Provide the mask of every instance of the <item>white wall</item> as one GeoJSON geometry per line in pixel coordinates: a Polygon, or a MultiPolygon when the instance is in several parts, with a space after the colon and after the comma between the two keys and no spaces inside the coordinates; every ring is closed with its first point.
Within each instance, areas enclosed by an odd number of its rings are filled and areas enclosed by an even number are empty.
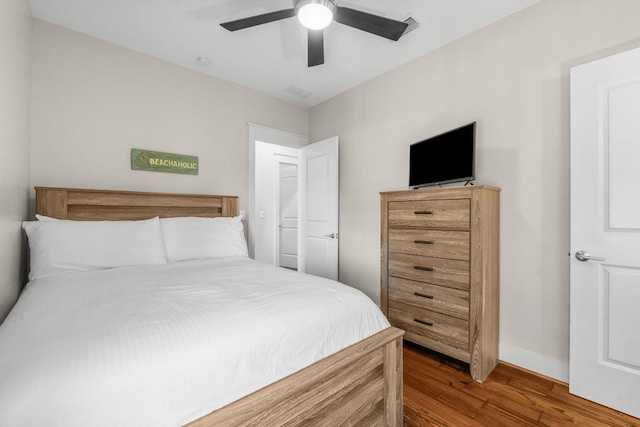
{"type": "Polygon", "coordinates": [[[640,2],[633,0],[544,0],[538,4],[342,94],[311,109],[311,140],[319,140],[337,134],[341,138],[340,280],[363,290],[375,300],[379,300],[379,191],[407,189],[409,144],[472,121],[477,121],[477,183],[501,186],[501,358],[566,381],[568,372],[569,126],[568,70],[571,66],[630,47],[640,45],[640,2]]]}
{"type": "Polygon", "coordinates": [[[30,186],[30,151],[29,128],[30,119],[31,47],[31,20],[28,0],[1,0],[0,5],[0,82],[0,147],[3,161],[0,172],[0,323],[15,301],[22,286],[22,244],[21,221],[27,219],[29,190],[30,186]]]}
{"type": "Polygon", "coordinates": [[[241,209],[246,209],[249,176],[248,133],[247,123],[251,122],[302,134],[308,134],[308,112],[305,108],[284,102],[252,90],[193,71],[66,29],[36,20],[33,33],[33,86],[32,161],[34,185],[200,193],[239,195],[241,209]],[[200,172],[198,176],[130,170],[130,149],[134,147],[199,156],[200,172]]]}

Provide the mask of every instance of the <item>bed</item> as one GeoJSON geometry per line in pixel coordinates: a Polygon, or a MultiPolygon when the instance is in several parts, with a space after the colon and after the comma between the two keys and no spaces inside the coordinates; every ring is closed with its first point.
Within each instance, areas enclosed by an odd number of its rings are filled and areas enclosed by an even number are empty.
{"type": "MultiPolygon", "coordinates": [[[[180,259],[178,251],[174,262],[156,264],[149,256],[143,260],[148,264],[56,274],[31,280],[0,330],[0,413],[0,424],[20,425],[20,416],[28,410],[33,425],[185,425],[194,426],[363,425],[402,426],[402,331],[389,326],[376,307],[358,291],[334,282],[258,263],[241,255],[199,259],[180,259]],[[62,340],[48,333],[62,317],[66,321],[62,340]],[[221,396],[212,393],[211,383],[230,385],[221,396]],[[323,312],[318,308],[324,300],[335,305],[336,312],[323,312]],[[95,311],[100,311],[100,326],[90,325],[95,311]],[[22,375],[23,364],[36,381],[26,381],[22,375]],[[251,327],[232,329],[248,318],[251,327]],[[133,352],[134,365],[123,356],[133,352]],[[78,403],[76,407],[64,407],[70,402],[78,403]]],[[[36,212],[41,221],[70,220],[76,228],[79,221],[150,222],[163,218],[180,223],[185,218],[234,218],[237,214],[237,197],[36,187],[36,212]]],[[[175,238],[184,238],[181,228],[175,238]]],[[[32,271],[44,271],[37,264],[32,271]]]]}

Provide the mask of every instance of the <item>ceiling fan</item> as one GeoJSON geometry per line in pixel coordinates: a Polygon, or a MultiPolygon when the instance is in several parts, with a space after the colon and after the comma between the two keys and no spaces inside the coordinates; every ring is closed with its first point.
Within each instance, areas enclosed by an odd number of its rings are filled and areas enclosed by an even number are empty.
{"type": "Polygon", "coordinates": [[[308,28],[308,67],[324,64],[324,43],[323,30],[333,21],[373,34],[395,41],[401,37],[409,24],[353,9],[336,5],[335,0],[293,0],[293,8],[276,11],[228,22],[219,25],[230,31],[235,31],[296,16],[297,15],[301,23],[308,28]]]}

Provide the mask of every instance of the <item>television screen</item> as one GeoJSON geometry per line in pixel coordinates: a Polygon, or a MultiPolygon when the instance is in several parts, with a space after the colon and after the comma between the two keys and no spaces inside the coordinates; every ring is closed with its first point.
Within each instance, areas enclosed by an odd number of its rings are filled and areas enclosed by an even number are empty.
{"type": "Polygon", "coordinates": [[[410,169],[409,186],[414,188],[431,185],[474,180],[475,121],[472,123],[410,145],[410,169]]]}

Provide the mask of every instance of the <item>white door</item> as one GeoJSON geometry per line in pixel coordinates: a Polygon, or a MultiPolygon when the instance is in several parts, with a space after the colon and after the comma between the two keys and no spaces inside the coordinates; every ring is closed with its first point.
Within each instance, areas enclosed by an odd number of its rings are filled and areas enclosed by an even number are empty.
{"type": "Polygon", "coordinates": [[[252,258],[277,265],[278,261],[276,248],[278,219],[274,213],[277,209],[276,200],[273,195],[277,190],[277,168],[273,160],[276,155],[290,158],[289,163],[297,163],[299,148],[309,143],[308,137],[249,123],[248,127],[249,141],[249,191],[246,227],[248,243],[249,255],[252,258]]]}
{"type": "Polygon", "coordinates": [[[299,163],[300,183],[300,240],[299,251],[300,255],[299,270],[303,272],[336,280],[338,279],[338,233],[339,169],[338,165],[339,147],[338,136],[311,144],[300,149],[299,163]]]}
{"type": "Polygon", "coordinates": [[[640,418],[640,91],[640,48],[624,53],[573,68],[571,72],[571,240],[570,287],[570,392],[640,418]]]}
{"type": "Polygon", "coordinates": [[[298,164],[279,163],[278,208],[279,206],[278,243],[279,266],[297,270],[298,264],[298,164]]]}

